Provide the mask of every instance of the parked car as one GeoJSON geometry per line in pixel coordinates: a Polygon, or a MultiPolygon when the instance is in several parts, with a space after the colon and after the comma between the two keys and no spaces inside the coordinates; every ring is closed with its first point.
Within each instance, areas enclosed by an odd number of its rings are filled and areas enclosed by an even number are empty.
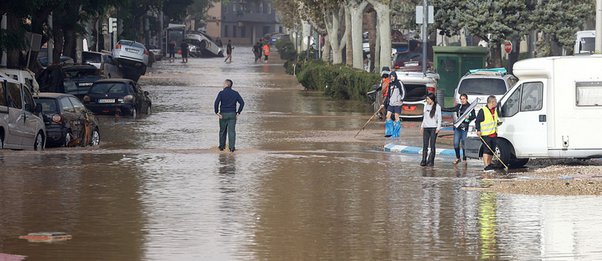
{"type": "Polygon", "coordinates": [[[21,149],[43,150],[45,146],[46,133],[44,123],[40,115],[42,107],[36,104],[29,89],[19,82],[11,78],[0,75],[0,148],[21,149]]]}
{"type": "Polygon", "coordinates": [[[123,78],[121,71],[120,71],[117,63],[110,53],[99,52],[87,51],[83,51],[82,54],[82,59],[83,63],[85,63],[93,65],[99,69],[102,76],[106,78],[123,78]]]}
{"type": "Polygon", "coordinates": [[[74,95],[79,98],[83,98],[87,93],[89,89],[93,84],[95,82],[101,79],[100,71],[93,65],[86,64],[84,65],[78,65],[64,66],[62,70],[64,74],[64,92],[74,95]]]}
{"type": "Polygon", "coordinates": [[[130,115],[134,118],[136,118],[138,113],[151,114],[152,110],[152,104],[148,91],[143,91],[137,83],[128,79],[105,79],[95,82],[83,99],[84,103],[90,110],[96,114],[120,114],[130,115]]]}
{"type": "MultiPolygon", "coordinates": [[[[59,60],[61,60],[56,64],[65,65],[69,65],[74,64],[74,60],[70,57],[66,56],[60,56],[59,60]]],[[[43,68],[49,67],[48,66],[48,58],[46,55],[40,56],[39,54],[38,59],[38,60],[43,68]]]]}
{"type": "Polygon", "coordinates": [[[190,54],[193,57],[223,57],[223,51],[215,41],[209,36],[201,32],[191,34],[186,34],[184,41],[189,44],[189,47],[191,51],[190,54]]]}
{"type": "Polygon", "coordinates": [[[78,145],[83,146],[89,145],[94,146],[99,145],[100,141],[100,134],[97,120],[91,111],[90,111],[74,96],[70,94],[60,93],[41,93],[33,99],[42,106],[42,113],[46,129],[47,137],[46,146],[74,146],[78,145]]]}
{"type": "Polygon", "coordinates": [[[113,57],[118,61],[118,65],[122,72],[124,77],[137,81],[141,75],[145,75],[149,59],[149,53],[145,46],[141,43],[129,40],[119,40],[116,44],[112,52],[113,57]]]}
{"type": "Polygon", "coordinates": [[[464,93],[468,95],[469,103],[471,103],[477,99],[479,99],[479,104],[475,109],[477,110],[486,104],[486,100],[488,96],[493,95],[499,100],[518,80],[517,78],[510,74],[508,74],[504,68],[493,68],[489,69],[478,69],[470,70],[466,75],[462,77],[458,83],[458,85],[454,91],[454,104],[460,103],[460,95],[464,93]]]}
{"type": "Polygon", "coordinates": [[[158,47],[153,45],[151,45],[147,46],[150,55],[151,52],[154,56],[154,61],[159,61],[161,60],[163,56],[161,48],[158,47]]]}

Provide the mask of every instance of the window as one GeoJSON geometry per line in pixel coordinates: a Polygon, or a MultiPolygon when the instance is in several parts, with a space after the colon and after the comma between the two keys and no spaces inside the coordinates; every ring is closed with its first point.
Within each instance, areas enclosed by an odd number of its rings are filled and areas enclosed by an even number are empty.
{"type": "Polygon", "coordinates": [[[241,37],[244,37],[242,38],[246,37],[246,28],[247,27],[243,26],[241,27],[240,28],[240,33],[241,37]]]}
{"type": "Polygon", "coordinates": [[[74,110],[73,106],[69,100],[68,97],[64,97],[59,100],[59,103],[61,107],[61,111],[65,112],[74,113],[75,113],[75,108],[74,110]]]}
{"type": "Polygon", "coordinates": [[[28,89],[24,89],[23,91],[24,95],[25,109],[30,112],[33,113],[34,113],[35,109],[35,103],[31,93],[28,89]]]}
{"type": "Polygon", "coordinates": [[[499,116],[507,117],[511,117],[518,113],[519,112],[520,98],[522,87],[523,86],[519,86],[509,97],[504,104],[501,109],[501,115],[499,116]]]}
{"type": "Polygon", "coordinates": [[[50,98],[38,98],[36,102],[37,104],[41,104],[42,108],[42,112],[45,114],[53,114],[58,112],[57,106],[55,100],[50,98]]]}
{"type": "Polygon", "coordinates": [[[5,87],[3,83],[0,83],[0,106],[5,106],[7,105],[6,102],[5,87]]]}
{"type": "Polygon", "coordinates": [[[258,13],[263,13],[263,6],[264,6],[262,1],[261,3],[260,1],[258,8],[258,13]]]}
{"type": "Polygon", "coordinates": [[[69,97],[69,100],[72,104],[76,111],[80,112],[85,111],[85,107],[78,99],[73,97],[69,97]]]}
{"type": "Polygon", "coordinates": [[[228,25],[224,25],[224,37],[229,37],[228,27],[229,27],[228,25]]]}
{"type": "Polygon", "coordinates": [[[237,35],[237,26],[235,25],[233,25],[233,31],[232,29],[233,34],[233,38],[234,36],[236,39],[237,35]]]}
{"type": "Polygon", "coordinates": [[[523,87],[521,101],[521,111],[538,111],[542,109],[543,105],[543,83],[539,82],[529,82],[523,84],[523,87]]]}
{"type": "Polygon", "coordinates": [[[270,29],[270,27],[268,26],[263,26],[263,35],[265,35],[269,33],[270,29]]]}
{"type": "Polygon", "coordinates": [[[22,109],[22,101],[20,89],[19,85],[14,83],[7,83],[8,89],[8,103],[9,107],[20,109],[22,109]]]}
{"type": "Polygon", "coordinates": [[[602,82],[576,82],[576,106],[602,106],[602,82]]]}
{"type": "Polygon", "coordinates": [[[271,3],[267,3],[267,13],[270,14],[272,13],[272,8],[271,3]]]}
{"type": "Polygon", "coordinates": [[[471,95],[501,95],[505,94],[507,90],[506,85],[504,80],[499,78],[465,78],[461,83],[459,89],[459,93],[465,93],[470,96],[471,95]]]}

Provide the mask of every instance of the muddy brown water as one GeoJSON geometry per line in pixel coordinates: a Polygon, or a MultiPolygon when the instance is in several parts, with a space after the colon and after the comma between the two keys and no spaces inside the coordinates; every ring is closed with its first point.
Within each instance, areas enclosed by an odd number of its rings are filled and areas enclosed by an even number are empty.
{"type": "Polygon", "coordinates": [[[188,64],[160,62],[140,82],[153,98],[153,114],[136,119],[101,117],[101,147],[49,149],[43,152],[0,151],[0,253],[29,256],[27,260],[472,260],[476,259],[513,260],[601,260],[602,251],[599,247],[602,229],[602,201],[597,197],[561,197],[494,194],[461,189],[476,184],[481,173],[478,160],[454,168],[449,158],[438,157],[435,168],[419,168],[417,156],[386,153],[381,148],[386,141],[378,135],[380,126],[373,125],[358,139],[352,138],[356,131],[370,116],[370,107],[359,102],[329,100],[316,93],[302,90],[292,77],[284,74],[280,63],[254,64],[249,47],[248,53],[235,52],[233,63],[225,64],[222,59],[190,59],[188,64]],[[217,119],[213,112],[213,101],[225,78],[231,79],[246,101],[245,109],[238,122],[237,151],[233,153],[217,151],[217,119]],[[65,232],[73,236],[69,241],[47,243],[29,242],[18,237],[28,232],[65,232]]]}

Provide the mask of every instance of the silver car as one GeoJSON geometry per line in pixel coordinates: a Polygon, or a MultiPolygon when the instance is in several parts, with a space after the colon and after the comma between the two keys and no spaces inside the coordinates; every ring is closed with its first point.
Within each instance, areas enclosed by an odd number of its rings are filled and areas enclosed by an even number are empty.
{"type": "Polygon", "coordinates": [[[0,75],[0,148],[21,149],[43,150],[45,146],[46,134],[44,122],[40,115],[41,110],[41,106],[36,104],[29,89],[24,85],[12,79],[0,75]]]}
{"type": "Polygon", "coordinates": [[[130,78],[127,74],[133,74],[138,76],[146,74],[146,68],[148,64],[149,58],[149,54],[147,48],[141,43],[129,40],[119,40],[112,51],[113,58],[117,60],[119,67],[123,70],[124,76],[130,78]]]}

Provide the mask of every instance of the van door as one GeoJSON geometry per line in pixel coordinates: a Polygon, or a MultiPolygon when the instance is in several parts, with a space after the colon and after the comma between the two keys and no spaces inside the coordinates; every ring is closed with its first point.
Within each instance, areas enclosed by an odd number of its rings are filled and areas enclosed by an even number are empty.
{"type": "Polygon", "coordinates": [[[545,84],[546,80],[536,80],[521,83],[514,91],[503,100],[500,115],[500,119],[503,123],[498,129],[499,136],[508,139],[512,144],[518,158],[524,158],[542,156],[548,156],[547,135],[547,124],[546,105],[544,101],[545,93],[545,84]]]}
{"type": "Polygon", "coordinates": [[[26,88],[22,88],[23,94],[23,102],[24,104],[22,112],[24,120],[24,124],[23,128],[24,132],[24,138],[22,143],[24,147],[29,149],[33,148],[35,141],[36,136],[40,127],[40,118],[34,113],[35,109],[35,103],[30,91],[26,88]]]}
{"type": "Polygon", "coordinates": [[[23,107],[22,96],[20,85],[15,83],[7,83],[7,101],[9,109],[8,112],[8,121],[7,144],[11,144],[10,148],[22,148],[23,140],[24,135],[25,137],[25,130],[24,125],[25,121],[24,116],[22,111],[23,107]]]}
{"type": "Polygon", "coordinates": [[[7,81],[3,81],[1,82],[0,83],[0,128],[2,129],[3,133],[3,140],[1,145],[0,143],[0,148],[3,148],[3,145],[9,144],[13,142],[13,141],[6,139],[12,139],[11,135],[8,135],[8,113],[9,109],[7,105],[6,85],[7,81]]]}

